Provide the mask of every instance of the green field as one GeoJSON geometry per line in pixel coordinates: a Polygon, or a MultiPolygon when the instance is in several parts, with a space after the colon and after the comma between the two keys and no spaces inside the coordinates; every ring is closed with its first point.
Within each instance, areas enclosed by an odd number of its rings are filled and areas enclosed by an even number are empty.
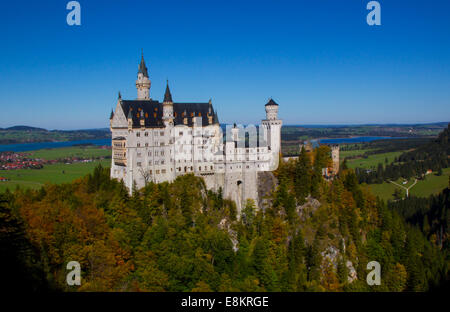
{"type": "MultiPolygon", "coordinates": [[[[441,176],[438,176],[434,173],[426,176],[425,180],[419,180],[416,185],[412,187],[409,191],[410,195],[413,195],[419,197],[427,197],[433,194],[437,194],[447,187],[449,182],[450,168],[445,168],[441,176]]],[[[385,182],[381,184],[373,184],[369,185],[369,187],[373,193],[386,201],[393,199],[393,194],[396,188],[400,189],[405,196],[405,192],[406,193],[404,189],[397,186],[389,182],[385,182]]],[[[412,179],[404,186],[408,187],[415,181],[412,179]]],[[[400,179],[396,182],[400,184],[403,179],[400,179]]]]}
{"type": "MultiPolygon", "coordinates": [[[[379,163],[385,164],[385,159],[387,158],[389,163],[393,162],[395,157],[397,157],[403,153],[403,151],[399,151],[397,152],[392,152],[376,154],[371,155],[367,158],[348,159],[347,162],[348,167],[353,169],[357,167],[369,169],[371,168],[376,169],[379,163]]],[[[348,151],[351,152],[358,152],[356,151],[348,151]]]]}
{"type": "Polygon", "coordinates": [[[340,159],[342,159],[342,160],[347,157],[359,156],[364,154],[366,152],[370,150],[368,149],[360,149],[356,150],[352,150],[344,151],[341,150],[339,154],[340,159]]]}
{"type": "Polygon", "coordinates": [[[0,192],[4,191],[8,188],[13,191],[18,186],[26,188],[31,188],[35,189],[41,187],[45,182],[56,183],[66,183],[92,172],[95,167],[100,163],[105,167],[110,167],[111,160],[106,159],[104,160],[93,161],[89,163],[59,164],[46,165],[41,169],[24,169],[16,170],[0,171],[0,176],[5,177],[10,179],[10,181],[4,182],[0,182],[0,192]]]}
{"type": "Polygon", "coordinates": [[[66,158],[73,157],[85,158],[102,157],[111,157],[111,149],[102,149],[98,147],[94,146],[87,146],[79,147],[67,147],[61,148],[45,149],[28,152],[31,156],[29,157],[50,160],[66,158]]]}

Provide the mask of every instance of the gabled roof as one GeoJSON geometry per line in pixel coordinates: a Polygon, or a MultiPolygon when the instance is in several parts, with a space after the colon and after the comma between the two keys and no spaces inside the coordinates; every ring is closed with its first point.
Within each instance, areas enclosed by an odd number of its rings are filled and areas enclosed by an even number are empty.
{"type": "MultiPolygon", "coordinates": [[[[144,117],[145,121],[145,127],[151,128],[164,127],[163,118],[163,105],[161,102],[152,100],[122,100],[121,105],[122,105],[122,109],[125,115],[132,119],[132,123],[133,127],[140,127],[140,118],[144,117]]],[[[193,117],[201,117],[202,126],[207,126],[209,123],[208,115],[210,103],[173,103],[174,121],[174,125],[183,125],[184,116],[187,116],[188,126],[193,126],[193,117]]],[[[219,123],[216,114],[212,114],[212,124],[219,123]]]]}

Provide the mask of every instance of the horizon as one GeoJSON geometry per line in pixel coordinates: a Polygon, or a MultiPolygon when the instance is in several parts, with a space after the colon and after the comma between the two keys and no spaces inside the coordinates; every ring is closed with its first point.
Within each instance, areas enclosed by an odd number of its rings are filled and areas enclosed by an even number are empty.
{"type": "Polygon", "coordinates": [[[121,91],[124,99],[136,99],[135,80],[142,49],[152,84],[149,96],[161,102],[167,78],[175,102],[212,101],[222,123],[258,124],[265,117],[264,105],[271,96],[280,106],[279,115],[285,125],[302,126],[382,125],[391,124],[407,125],[439,123],[450,119],[450,21],[447,17],[450,2],[442,0],[431,3],[401,0],[393,2],[381,1],[382,13],[381,26],[368,26],[366,22],[366,2],[347,2],[327,1],[326,5],[309,1],[291,1],[228,2],[178,1],[158,2],[130,1],[126,3],[112,3],[105,1],[81,1],[81,26],[68,26],[66,22],[66,1],[52,1],[22,4],[10,2],[4,5],[0,21],[4,44],[0,54],[1,129],[21,124],[45,129],[72,130],[108,128],[110,110],[116,106],[117,92],[121,91]]]}
{"type": "MultiPolygon", "coordinates": [[[[306,127],[304,128],[313,127],[331,127],[329,128],[338,127],[343,127],[350,126],[348,127],[381,126],[400,126],[404,127],[409,126],[420,126],[429,125],[446,124],[450,124],[450,121],[437,121],[439,122],[423,123],[389,123],[381,124],[383,123],[363,124],[344,124],[346,123],[340,124],[286,124],[282,127],[306,127]]],[[[20,127],[26,127],[46,130],[47,131],[77,131],[100,130],[108,130],[109,132],[110,127],[85,128],[62,129],[50,128],[44,128],[26,125],[13,125],[15,126],[4,127],[0,127],[0,130],[7,130],[11,128],[20,127]]],[[[227,125],[231,125],[231,123],[220,123],[221,126],[227,125]]],[[[237,124],[245,126],[252,124],[237,124]]],[[[255,124],[258,126],[260,124],[255,124]]]]}

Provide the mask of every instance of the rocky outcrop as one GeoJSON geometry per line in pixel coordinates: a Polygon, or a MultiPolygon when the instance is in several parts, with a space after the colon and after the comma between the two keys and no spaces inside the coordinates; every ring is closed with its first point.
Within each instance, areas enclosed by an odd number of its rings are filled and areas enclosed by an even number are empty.
{"type": "Polygon", "coordinates": [[[274,190],[276,190],[277,184],[278,186],[278,181],[273,172],[268,171],[266,172],[258,172],[258,203],[257,203],[259,208],[264,210],[266,207],[271,206],[272,202],[271,195],[274,190]]]}

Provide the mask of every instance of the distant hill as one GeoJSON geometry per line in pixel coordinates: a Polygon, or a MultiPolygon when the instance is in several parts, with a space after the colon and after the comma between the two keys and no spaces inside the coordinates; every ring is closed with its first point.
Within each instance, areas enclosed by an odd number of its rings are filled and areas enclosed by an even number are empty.
{"type": "Polygon", "coordinates": [[[1,129],[4,130],[8,130],[25,131],[49,131],[43,128],[32,127],[28,126],[18,125],[19,126],[14,126],[7,128],[1,129]]]}
{"type": "Polygon", "coordinates": [[[55,142],[79,140],[102,139],[111,138],[110,133],[108,128],[80,130],[49,130],[41,128],[20,125],[2,129],[0,129],[0,145],[9,144],[27,143],[48,142],[55,142]]]}

